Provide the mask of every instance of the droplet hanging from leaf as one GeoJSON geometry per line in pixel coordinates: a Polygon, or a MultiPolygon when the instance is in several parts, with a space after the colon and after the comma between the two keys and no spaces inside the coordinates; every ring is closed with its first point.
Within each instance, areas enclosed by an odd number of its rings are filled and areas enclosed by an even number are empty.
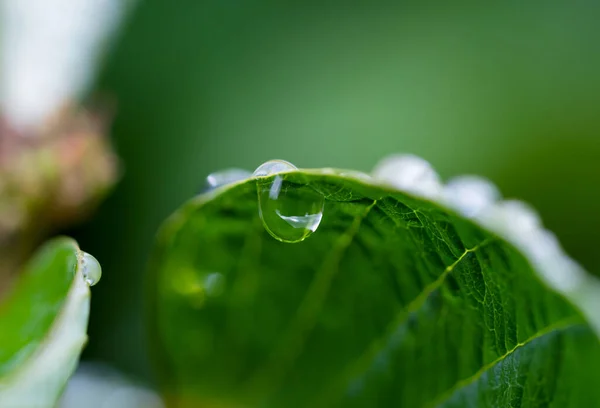
{"type": "Polygon", "coordinates": [[[278,173],[297,170],[295,166],[288,162],[280,160],[273,160],[265,163],[257,168],[253,175],[257,177],[257,188],[259,207],[259,214],[265,228],[273,237],[282,242],[293,243],[302,241],[318,229],[323,215],[324,201],[323,195],[308,185],[297,184],[286,181],[285,175],[278,173]]]}
{"type": "Polygon", "coordinates": [[[98,283],[101,277],[102,273],[101,267],[97,259],[88,253],[84,252],[83,251],[82,256],[83,275],[84,279],[89,286],[93,286],[98,283]]]}

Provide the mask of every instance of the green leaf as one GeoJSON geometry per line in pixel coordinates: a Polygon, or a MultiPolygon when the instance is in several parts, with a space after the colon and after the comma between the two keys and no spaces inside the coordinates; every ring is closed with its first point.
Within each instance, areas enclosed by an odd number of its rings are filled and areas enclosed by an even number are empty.
{"type": "Polygon", "coordinates": [[[379,182],[351,172],[324,169],[293,171],[239,181],[194,198],[177,211],[162,227],[151,267],[152,336],[166,398],[172,406],[247,407],[579,407],[596,406],[600,400],[600,340],[600,284],[563,253],[552,234],[542,228],[533,213],[517,201],[493,202],[479,210],[471,204],[486,196],[472,186],[465,189],[439,185],[435,177],[411,178],[411,171],[399,170],[399,176],[384,170],[379,182]],[[325,200],[322,221],[315,232],[299,243],[282,243],[262,226],[256,190],[264,201],[274,183],[279,183],[281,206],[261,204],[264,219],[272,226],[273,208],[281,208],[281,214],[303,216],[316,196],[325,200]],[[285,200],[305,200],[309,203],[286,204],[285,200]],[[297,209],[297,214],[285,213],[285,207],[297,209]]]}
{"type": "Polygon", "coordinates": [[[59,238],[46,243],[31,260],[21,274],[8,296],[0,305],[0,407],[53,407],[75,367],[81,351],[87,340],[86,332],[89,312],[90,290],[83,277],[83,255],[75,241],[67,238],[59,238]]]}

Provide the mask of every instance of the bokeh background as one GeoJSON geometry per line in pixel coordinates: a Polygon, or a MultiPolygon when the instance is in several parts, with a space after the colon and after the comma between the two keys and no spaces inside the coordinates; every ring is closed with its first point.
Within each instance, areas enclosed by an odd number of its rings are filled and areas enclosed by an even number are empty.
{"type": "Polygon", "coordinates": [[[144,323],[144,291],[148,258],[158,226],[178,205],[199,192],[208,173],[231,166],[252,170],[267,159],[282,158],[302,167],[340,167],[369,171],[381,157],[396,152],[410,152],[428,159],[444,178],[466,173],[483,175],[496,182],[505,196],[522,198],[537,207],[547,227],[556,232],[567,251],[593,273],[600,272],[600,257],[596,248],[600,238],[599,188],[600,164],[600,7],[594,2],[505,2],[493,5],[458,2],[368,2],[326,1],[280,2],[225,0],[149,0],[138,2],[125,21],[105,59],[90,95],[102,95],[116,102],[117,113],[110,135],[123,165],[123,177],[89,222],[66,232],[78,239],[82,247],[100,260],[104,273],[101,283],[94,288],[89,334],[84,360],[105,362],[142,381],[152,384],[152,370],[146,347],[144,323]]]}

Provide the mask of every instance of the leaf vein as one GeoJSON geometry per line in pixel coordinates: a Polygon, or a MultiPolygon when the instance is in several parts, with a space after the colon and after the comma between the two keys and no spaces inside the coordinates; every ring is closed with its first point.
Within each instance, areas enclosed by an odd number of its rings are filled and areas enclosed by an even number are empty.
{"type": "MultiPolygon", "coordinates": [[[[443,284],[446,278],[454,269],[468,254],[476,251],[482,247],[490,243],[493,239],[487,239],[472,248],[466,249],[451,265],[447,266],[437,279],[428,285],[404,308],[399,312],[394,320],[389,326],[384,335],[374,340],[366,350],[355,362],[350,364],[348,369],[342,374],[340,383],[331,390],[334,393],[360,375],[368,369],[369,364],[378,352],[382,350],[387,342],[397,331],[397,329],[406,323],[410,314],[420,309],[430,295],[443,284]]],[[[327,393],[317,406],[328,406],[323,403],[334,395],[327,393]]]]}
{"type": "Polygon", "coordinates": [[[563,331],[573,327],[580,323],[580,319],[577,317],[569,317],[553,323],[541,329],[524,341],[519,343],[499,357],[491,362],[485,365],[479,370],[471,376],[461,380],[437,397],[432,400],[433,402],[428,406],[437,407],[446,402],[452,395],[456,391],[461,388],[469,385],[475,382],[483,376],[488,371],[504,361],[507,358],[519,349],[526,346],[533,341],[556,331],[563,331]]]}

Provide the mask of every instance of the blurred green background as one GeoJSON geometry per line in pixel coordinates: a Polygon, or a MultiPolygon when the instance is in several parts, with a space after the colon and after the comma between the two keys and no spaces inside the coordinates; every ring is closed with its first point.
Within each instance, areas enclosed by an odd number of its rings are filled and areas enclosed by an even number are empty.
{"type": "Polygon", "coordinates": [[[85,250],[97,256],[104,268],[102,283],[95,287],[86,359],[106,361],[143,380],[152,381],[145,340],[143,295],[148,257],[158,225],[179,205],[199,191],[208,172],[232,166],[253,169],[266,160],[277,158],[288,160],[300,167],[341,167],[369,171],[381,157],[394,152],[410,152],[428,159],[444,178],[466,173],[482,174],[498,184],[505,196],[525,199],[540,211],[546,225],[557,233],[566,250],[594,274],[600,271],[596,245],[600,238],[597,179],[600,174],[600,53],[598,49],[600,7],[591,2],[545,2],[521,4],[471,5],[465,3],[409,2],[298,2],[151,0],[139,3],[115,42],[93,93],[110,94],[119,104],[111,136],[124,165],[124,177],[90,223],[73,232],[85,250]]]}

